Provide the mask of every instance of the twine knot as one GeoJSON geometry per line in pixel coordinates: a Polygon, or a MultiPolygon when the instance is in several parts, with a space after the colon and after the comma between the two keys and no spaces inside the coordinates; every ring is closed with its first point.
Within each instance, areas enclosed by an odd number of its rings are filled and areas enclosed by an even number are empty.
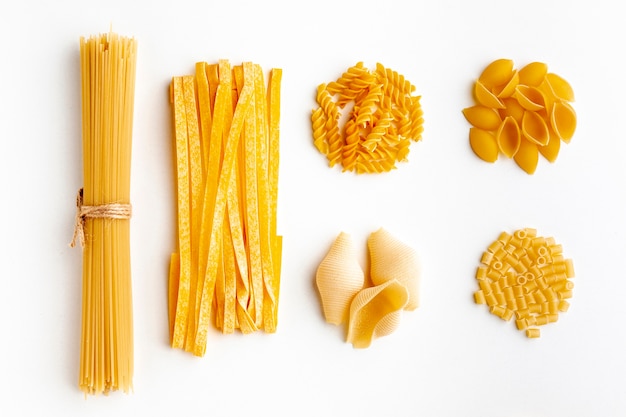
{"type": "Polygon", "coordinates": [[[77,239],[81,242],[81,247],[85,247],[85,224],[87,219],[99,218],[125,220],[130,218],[132,214],[132,206],[128,204],[112,203],[94,206],[84,205],[83,196],[83,187],[78,192],[76,200],[77,209],[75,223],[74,232],[70,247],[75,247],[77,239]]]}

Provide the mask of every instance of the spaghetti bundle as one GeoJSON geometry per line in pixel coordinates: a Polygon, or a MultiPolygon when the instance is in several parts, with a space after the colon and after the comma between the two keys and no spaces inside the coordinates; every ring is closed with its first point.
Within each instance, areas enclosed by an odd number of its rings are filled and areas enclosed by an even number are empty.
{"type": "Polygon", "coordinates": [[[79,387],[86,394],[96,394],[119,390],[128,393],[132,388],[133,366],[133,329],[130,257],[130,173],[136,55],[136,40],[111,33],[80,39],[80,62],[81,84],[83,167],[84,184],[79,193],[75,235],[72,247],[78,238],[83,248],[82,326],[81,331],[79,387]]]}
{"type": "Polygon", "coordinates": [[[267,88],[261,66],[248,62],[233,67],[227,60],[220,60],[217,64],[197,63],[195,75],[173,77],[170,89],[175,133],[178,229],[178,251],[171,255],[169,285],[169,322],[172,346],[203,356],[206,350],[207,333],[212,321],[223,333],[232,333],[237,329],[245,334],[260,330],[271,332],[276,331],[282,239],[276,232],[277,187],[278,183],[280,95],[281,69],[271,69],[267,88]]]}

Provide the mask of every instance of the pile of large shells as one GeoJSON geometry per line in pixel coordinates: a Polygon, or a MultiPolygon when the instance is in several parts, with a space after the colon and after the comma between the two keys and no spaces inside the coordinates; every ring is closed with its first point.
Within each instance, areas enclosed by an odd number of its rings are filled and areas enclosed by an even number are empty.
{"type": "Polygon", "coordinates": [[[370,258],[370,280],[367,280],[364,272],[359,263],[356,249],[349,234],[341,232],[337,237],[317,269],[316,281],[326,322],[337,325],[347,323],[347,341],[357,348],[368,348],[374,339],[391,334],[399,326],[402,310],[415,310],[419,305],[420,268],[417,253],[410,247],[393,236],[386,230],[382,228],[370,234],[367,242],[370,258]]]}

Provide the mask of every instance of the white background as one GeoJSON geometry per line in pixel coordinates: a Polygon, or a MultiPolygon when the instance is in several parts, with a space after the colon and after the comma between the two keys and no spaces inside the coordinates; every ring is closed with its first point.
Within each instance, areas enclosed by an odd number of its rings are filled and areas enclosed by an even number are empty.
{"type": "Polygon", "coordinates": [[[0,4],[0,189],[3,195],[0,228],[0,415],[92,416],[181,415],[381,416],[400,415],[486,417],[577,417],[626,415],[626,281],[624,263],[626,251],[625,84],[624,13],[615,1],[368,1],[319,0],[314,2],[260,1],[30,1],[0,4]],[[283,69],[279,214],[278,227],[285,238],[278,333],[228,336],[210,332],[206,357],[198,358],[168,346],[166,298],[167,263],[175,244],[174,178],[168,85],[172,76],[192,74],[196,61],[215,62],[222,57],[236,64],[246,60],[283,69]],[[81,250],[67,247],[73,231],[75,193],[82,184],[82,160],[80,140],[79,37],[105,32],[112,30],[139,40],[132,175],[132,261],[136,354],[134,393],[85,398],[77,387],[81,293],[81,250]],[[378,61],[406,76],[421,94],[426,128],[421,142],[412,145],[408,161],[384,176],[359,176],[331,169],[312,144],[309,119],[317,84],[333,80],[359,60],[372,69],[378,61]],[[512,58],[518,68],[532,61],[542,61],[574,86],[579,124],[574,137],[553,165],[541,159],[535,175],[528,176],[509,159],[487,164],[475,157],[468,145],[468,125],[460,111],[472,103],[471,85],[485,65],[497,58],[512,58]],[[362,351],[344,342],[343,329],[324,323],[314,282],[316,268],[340,230],[351,234],[366,264],[366,237],[381,226],[420,252],[423,268],[421,308],[405,314],[399,330],[362,351]],[[474,273],[482,252],[499,233],[530,226],[562,243],[566,257],[574,259],[576,282],[571,308],[534,341],[473,303],[474,273]]]}

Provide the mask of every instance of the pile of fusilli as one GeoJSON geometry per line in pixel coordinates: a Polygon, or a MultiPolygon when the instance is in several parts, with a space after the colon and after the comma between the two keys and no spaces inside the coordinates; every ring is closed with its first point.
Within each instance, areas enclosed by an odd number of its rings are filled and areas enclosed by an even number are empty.
{"type": "Polygon", "coordinates": [[[320,107],[312,111],[312,124],[314,144],[319,151],[328,157],[330,167],[340,162],[344,171],[355,171],[359,173],[375,173],[386,172],[394,169],[397,161],[406,161],[411,141],[420,141],[423,128],[423,114],[420,102],[421,96],[414,96],[415,87],[400,74],[378,63],[374,72],[364,67],[362,61],[349,68],[337,81],[319,85],[317,91],[316,100],[320,107]],[[343,111],[350,111],[350,116],[342,127],[340,123],[343,111]]]}

